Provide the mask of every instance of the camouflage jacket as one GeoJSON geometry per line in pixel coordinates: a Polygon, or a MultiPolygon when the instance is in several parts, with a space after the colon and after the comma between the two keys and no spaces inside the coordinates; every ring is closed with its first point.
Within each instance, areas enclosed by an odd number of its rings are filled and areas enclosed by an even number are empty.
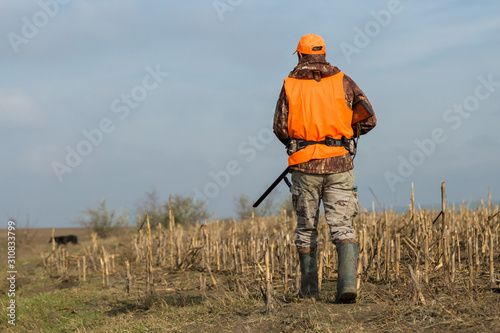
{"type": "MultiPolygon", "coordinates": [[[[325,55],[303,55],[298,64],[290,73],[289,77],[301,79],[314,79],[319,82],[322,77],[327,77],[341,72],[338,68],[331,65],[325,60],[325,55]]],[[[313,160],[292,166],[291,169],[307,173],[318,174],[323,174],[343,172],[353,169],[353,164],[351,156],[348,152],[347,154],[330,158],[313,160]]],[[[277,103],[274,117],[273,128],[275,134],[280,141],[286,146],[290,139],[288,131],[288,115],[289,111],[288,102],[284,86],[283,85],[277,103]]],[[[344,75],[343,84],[346,104],[352,109],[352,106],[360,100],[364,100],[371,105],[362,91],[349,76],[344,75]]],[[[365,120],[359,122],[359,135],[365,134],[375,127],[376,123],[375,115],[365,120]]],[[[354,137],[358,136],[358,126],[353,126],[354,133],[354,137]]]]}

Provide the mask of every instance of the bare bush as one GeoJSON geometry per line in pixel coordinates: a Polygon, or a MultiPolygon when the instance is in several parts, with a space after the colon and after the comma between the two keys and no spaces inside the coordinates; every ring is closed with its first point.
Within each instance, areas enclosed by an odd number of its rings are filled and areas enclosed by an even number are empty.
{"type": "Polygon", "coordinates": [[[97,206],[87,208],[85,212],[85,216],[77,218],[77,223],[92,230],[92,231],[97,233],[99,237],[105,238],[111,234],[111,233],[119,228],[127,226],[128,216],[124,213],[117,213],[115,209],[109,211],[106,205],[106,198],[103,198],[97,206]]]}

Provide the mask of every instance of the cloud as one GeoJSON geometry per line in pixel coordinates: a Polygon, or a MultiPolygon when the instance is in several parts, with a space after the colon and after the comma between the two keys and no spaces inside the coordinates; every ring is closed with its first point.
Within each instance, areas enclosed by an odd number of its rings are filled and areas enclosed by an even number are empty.
{"type": "Polygon", "coordinates": [[[37,110],[36,105],[32,98],[21,91],[17,89],[11,89],[7,90],[0,88],[0,126],[2,125],[28,127],[33,126],[41,121],[43,117],[39,110],[37,110]]]}

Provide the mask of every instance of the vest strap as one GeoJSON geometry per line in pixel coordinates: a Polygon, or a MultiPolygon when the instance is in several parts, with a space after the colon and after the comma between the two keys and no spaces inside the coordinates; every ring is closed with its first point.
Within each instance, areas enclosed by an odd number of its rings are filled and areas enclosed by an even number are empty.
{"type": "Polygon", "coordinates": [[[334,139],[327,136],[325,140],[319,141],[310,141],[302,139],[294,138],[291,139],[288,144],[286,148],[290,150],[293,149],[296,151],[298,151],[310,145],[319,144],[323,144],[327,146],[333,147],[335,146],[342,147],[346,148],[349,152],[351,151],[352,143],[355,140],[351,138],[349,139],[344,136],[340,139],[334,139]]]}

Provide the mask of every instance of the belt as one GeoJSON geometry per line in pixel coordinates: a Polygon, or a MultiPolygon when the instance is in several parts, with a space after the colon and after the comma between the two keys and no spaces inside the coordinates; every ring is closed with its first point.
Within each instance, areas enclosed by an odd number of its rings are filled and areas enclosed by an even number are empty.
{"type": "Polygon", "coordinates": [[[290,141],[295,140],[297,144],[297,151],[303,149],[308,146],[310,145],[319,144],[323,144],[327,146],[336,146],[348,148],[350,146],[350,142],[354,139],[349,139],[344,136],[343,135],[341,139],[334,139],[330,137],[325,137],[325,140],[319,141],[310,141],[302,139],[292,138],[290,141]]]}

